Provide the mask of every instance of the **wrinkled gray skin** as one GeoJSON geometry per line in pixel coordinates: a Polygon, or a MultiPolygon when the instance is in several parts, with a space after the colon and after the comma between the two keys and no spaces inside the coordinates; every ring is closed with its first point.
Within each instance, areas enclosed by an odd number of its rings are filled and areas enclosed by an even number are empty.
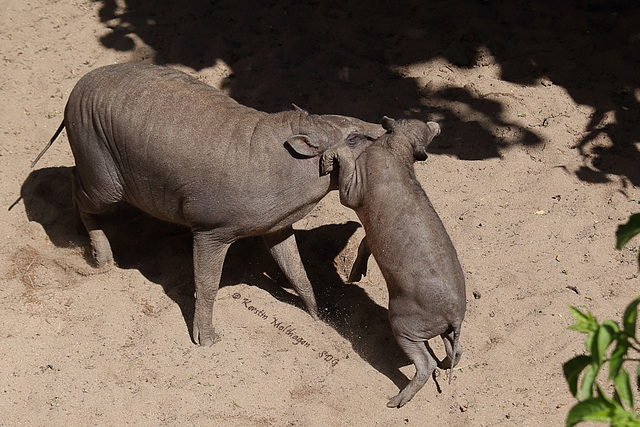
{"type": "Polygon", "coordinates": [[[275,260],[300,296],[312,318],[318,318],[315,296],[302,264],[291,225],[307,214],[332,187],[331,177],[320,175],[320,154],[330,148],[341,144],[357,154],[371,142],[365,138],[346,139],[354,133],[377,137],[385,132],[380,126],[347,117],[330,115],[311,115],[301,110],[269,114],[239,104],[223,93],[179,71],[164,67],[139,64],[119,64],[96,69],[80,79],[70,95],[61,127],[66,127],[76,164],[73,181],[73,198],[76,209],[88,232],[97,266],[113,263],[111,247],[100,225],[98,216],[120,201],[125,201],[160,219],[189,226],[193,232],[194,273],[196,296],[193,330],[193,341],[207,347],[217,340],[212,323],[213,305],[218,289],[225,254],[232,243],[241,237],[261,235],[275,260]]]}
{"type": "Polygon", "coordinates": [[[440,132],[439,124],[432,122],[426,123],[416,120],[393,120],[385,117],[382,124],[389,132],[376,140],[358,156],[340,146],[323,153],[322,164],[324,173],[332,170],[335,162],[339,163],[339,187],[341,203],[355,210],[367,234],[361,243],[349,280],[357,281],[366,273],[368,256],[372,253],[387,283],[389,295],[389,316],[393,334],[400,346],[416,366],[416,374],[407,386],[388,402],[388,407],[401,407],[411,399],[423,386],[436,367],[451,368],[458,363],[462,352],[458,339],[466,307],[465,282],[455,249],[441,221],[415,176],[413,165],[414,161],[427,159],[426,147],[440,132]],[[447,357],[438,363],[427,341],[439,335],[443,338],[447,357]]]}

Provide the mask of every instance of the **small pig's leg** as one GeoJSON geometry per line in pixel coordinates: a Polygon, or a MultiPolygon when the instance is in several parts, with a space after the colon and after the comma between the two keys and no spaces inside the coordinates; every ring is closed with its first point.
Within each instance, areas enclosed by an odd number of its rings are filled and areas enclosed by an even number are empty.
{"type": "Polygon", "coordinates": [[[416,373],[407,386],[396,396],[389,400],[386,406],[392,408],[397,407],[401,407],[409,401],[424,385],[435,369],[437,364],[436,361],[427,350],[426,343],[421,341],[416,342],[403,338],[397,338],[398,343],[405,353],[413,362],[416,368],[416,373]]]}
{"type": "Polygon", "coordinates": [[[193,341],[202,346],[211,346],[219,337],[215,332],[212,324],[213,316],[213,306],[218,290],[225,256],[231,243],[220,242],[210,231],[194,231],[193,253],[194,261],[195,299],[195,308],[193,324],[193,341]]]}
{"type": "Polygon", "coordinates": [[[367,267],[368,259],[371,254],[370,250],[367,243],[366,236],[361,240],[358,250],[357,257],[352,267],[348,280],[350,282],[358,282],[361,278],[367,274],[367,267]]]}
{"type": "Polygon", "coordinates": [[[97,206],[91,201],[83,190],[75,166],[72,170],[72,189],[74,212],[77,221],[76,225],[79,230],[81,224],[83,224],[89,235],[92,251],[93,258],[96,266],[100,268],[114,263],[113,256],[110,244],[104,232],[101,227],[98,215],[88,211],[87,207],[91,207],[91,212],[103,211],[108,209],[108,206],[97,206]]]}
{"type": "Polygon", "coordinates": [[[264,235],[263,238],[271,254],[302,300],[309,313],[314,320],[318,320],[318,310],[314,292],[301,260],[294,233],[293,228],[289,226],[282,230],[264,235]]]}
{"type": "MultiPolygon", "coordinates": [[[[445,350],[447,355],[442,361],[437,364],[440,369],[451,369],[457,365],[460,360],[463,351],[458,341],[455,336],[454,330],[449,332],[441,335],[445,348],[445,350]]],[[[449,383],[451,382],[452,372],[449,372],[449,383]]]]}
{"type": "Polygon", "coordinates": [[[354,209],[358,207],[362,202],[362,190],[358,178],[355,159],[353,154],[348,147],[342,145],[338,147],[327,151],[321,156],[321,173],[324,174],[333,171],[336,161],[339,166],[339,172],[338,183],[340,199],[341,203],[345,206],[354,209]]]}

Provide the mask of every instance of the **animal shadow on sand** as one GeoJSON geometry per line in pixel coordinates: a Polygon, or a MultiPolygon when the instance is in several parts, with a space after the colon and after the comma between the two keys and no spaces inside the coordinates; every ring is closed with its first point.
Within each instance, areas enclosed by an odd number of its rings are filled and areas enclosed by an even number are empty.
{"type": "MultiPolygon", "coordinates": [[[[323,320],[351,342],[354,350],[374,368],[389,378],[401,389],[409,382],[407,378],[398,368],[410,363],[397,344],[392,334],[387,315],[387,309],[374,302],[360,286],[346,284],[337,272],[333,261],[360,225],[351,221],[344,224],[328,224],[309,230],[297,230],[296,235],[300,252],[319,304],[323,320]]],[[[191,232],[188,228],[158,220],[124,203],[103,216],[103,227],[111,243],[116,264],[123,269],[137,269],[151,282],[161,285],[165,293],[180,307],[187,328],[191,333],[194,308],[194,285],[191,232]]],[[[89,247],[88,235],[76,226],[71,198],[71,167],[52,167],[33,171],[22,185],[21,194],[29,221],[40,223],[53,244],[58,247],[89,247]]],[[[278,300],[304,310],[302,303],[269,254],[260,237],[241,239],[230,247],[223,268],[221,287],[245,283],[265,290],[278,300]]],[[[88,263],[90,258],[88,249],[85,254],[88,263]]]]}
{"type": "Polygon", "coordinates": [[[130,53],[130,60],[183,65],[197,70],[224,65],[224,89],[238,102],[270,113],[288,108],[292,102],[315,113],[338,113],[376,122],[383,116],[441,121],[443,133],[429,149],[471,161],[497,157],[512,145],[545,149],[543,126],[557,126],[563,111],[551,109],[546,101],[526,117],[526,124],[506,108],[509,104],[527,106],[507,89],[483,91],[471,81],[463,87],[456,87],[459,73],[474,68],[488,70],[504,82],[535,87],[561,86],[575,103],[590,108],[589,123],[575,137],[575,145],[586,164],[575,173],[582,181],[597,183],[620,177],[632,185],[640,185],[637,123],[640,119],[640,72],[640,39],[637,35],[640,24],[640,7],[636,0],[570,0],[566,1],[534,0],[523,2],[464,0],[399,1],[371,0],[294,2],[283,0],[190,0],[94,0],[99,6],[98,17],[105,30],[99,41],[106,48],[130,53]],[[406,72],[406,66],[435,61],[445,61],[422,80],[406,72]],[[611,143],[598,142],[605,136],[611,143]]]}

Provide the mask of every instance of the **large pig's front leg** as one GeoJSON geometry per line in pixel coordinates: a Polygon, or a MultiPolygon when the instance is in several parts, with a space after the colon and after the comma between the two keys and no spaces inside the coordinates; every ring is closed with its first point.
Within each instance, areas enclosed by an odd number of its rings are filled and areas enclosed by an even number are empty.
{"type": "Polygon", "coordinates": [[[195,293],[195,308],[193,324],[193,341],[202,346],[211,346],[219,337],[215,332],[212,324],[213,316],[213,306],[218,290],[225,256],[230,244],[218,240],[211,231],[194,231],[193,251],[194,265],[195,293]]]}
{"type": "Polygon", "coordinates": [[[280,231],[264,235],[263,238],[271,254],[294,288],[302,300],[309,313],[314,320],[318,320],[318,312],[317,305],[313,289],[305,271],[304,266],[301,260],[294,233],[293,228],[290,226],[280,231]]]}

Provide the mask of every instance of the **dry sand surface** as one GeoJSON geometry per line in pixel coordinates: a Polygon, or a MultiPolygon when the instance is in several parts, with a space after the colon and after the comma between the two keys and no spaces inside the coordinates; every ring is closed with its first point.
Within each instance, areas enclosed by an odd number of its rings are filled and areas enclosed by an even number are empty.
{"type": "Polygon", "coordinates": [[[267,1],[1,0],[0,5],[0,118],[0,425],[155,425],[304,426],[327,425],[380,426],[560,426],[574,401],[563,378],[561,364],[583,351],[583,335],[570,330],[569,304],[590,309],[599,319],[620,317],[628,302],[638,295],[637,242],[620,252],[614,249],[614,231],[631,213],[639,212],[640,12],[625,1],[512,2],[490,1],[267,1]],[[86,262],[87,237],[76,234],[70,195],[71,153],[64,133],[33,171],[28,166],[58,127],[67,97],[80,77],[97,66],[132,61],[165,64],[185,71],[223,90],[244,104],[269,112],[290,109],[292,102],[314,113],[338,113],[378,122],[383,115],[436,120],[443,126],[427,161],[416,164],[416,173],[454,241],[466,276],[468,306],[460,340],[465,352],[449,386],[445,370],[402,409],[388,409],[384,405],[415,373],[395,343],[387,321],[387,290],[377,267],[358,284],[344,284],[363,232],[354,213],[341,205],[334,191],[295,226],[301,252],[326,320],[313,322],[258,238],[243,239],[230,247],[214,312],[214,324],[222,339],[211,348],[198,348],[190,339],[193,291],[190,231],[124,208],[105,219],[118,267],[97,271],[86,262]]]}

